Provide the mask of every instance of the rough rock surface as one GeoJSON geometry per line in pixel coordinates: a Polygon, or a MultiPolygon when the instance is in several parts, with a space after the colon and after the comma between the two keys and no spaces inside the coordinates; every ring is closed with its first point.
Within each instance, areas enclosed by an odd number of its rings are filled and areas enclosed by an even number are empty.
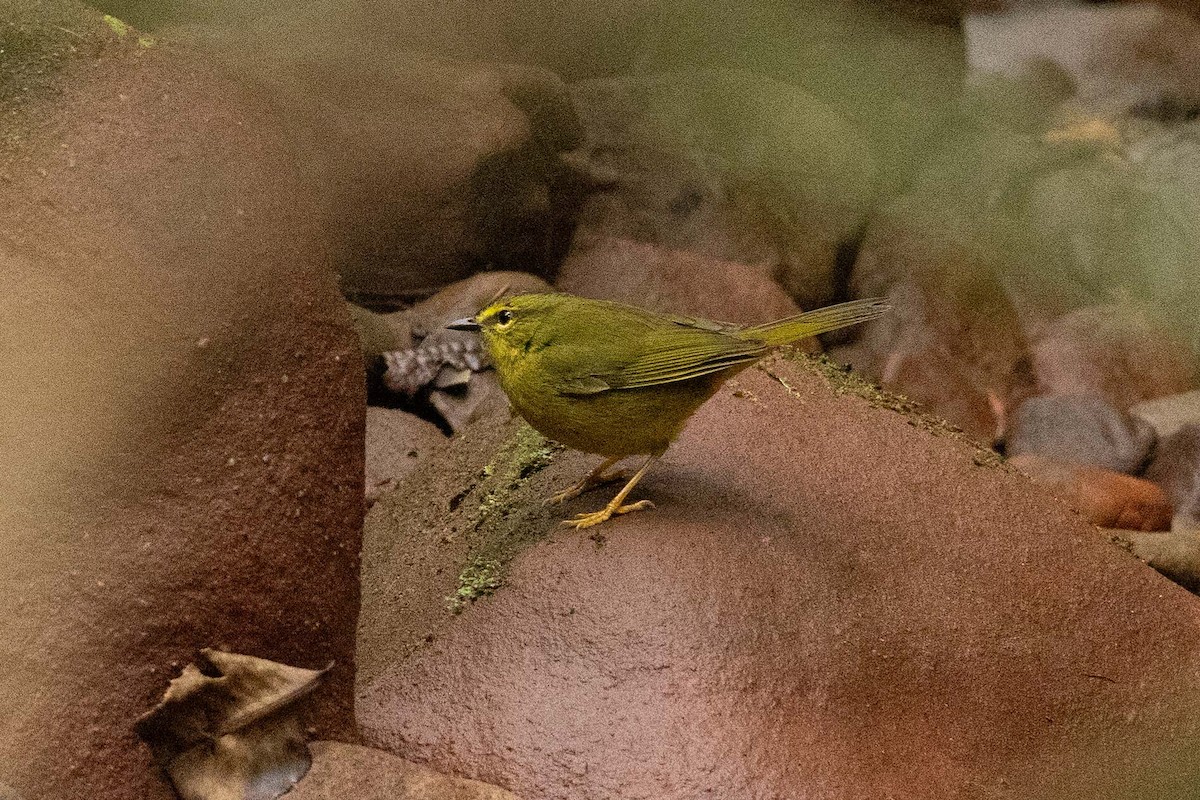
{"type": "Polygon", "coordinates": [[[353,736],[352,694],[362,480],[362,372],[352,331],[325,258],[316,211],[301,189],[278,128],[246,94],[200,60],[151,41],[79,4],[4,2],[0,39],[6,65],[0,87],[5,139],[0,147],[0,317],[13,337],[0,352],[6,387],[0,406],[0,435],[5,453],[0,483],[0,779],[26,800],[158,798],[169,794],[132,727],[199,647],[217,646],[301,666],[337,665],[311,703],[308,723],[326,737],[353,736]]]}
{"type": "Polygon", "coordinates": [[[366,451],[365,464],[365,495],[368,503],[372,503],[383,493],[393,488],[398,480],[413,470],[445,437],[435,425],[405,410],[377,407],[368,407],[366,417],[365,440],[366,451]]]}
{"type": "Polygon", "coordinates": [[[1186,778],[1194,759],[1172,759],[1200,742],[1200,609],[1193,597],[1123,552],[1037,487],[966,443],[928,432],[946,427],[833,393],[823,378],[778,359],[748,371],[700,410],[673,449],[633,495],[658,505],[599,528],[603,543],[556,525],[563,516],[600,505],[608,495],[592,492],[560,509],[542,509],[539,500],[594,462],[580,454],[539,451],[516,429],[480,432],[447,445],[446,457],[415,473],[371,513],[365,552],[364,634],[375,651],[357,706],[367,741],[399,755],[539,798],[850,797],[939,798],[1136,797],[1186,778]],[[488,582],[466,567],[488,553],[488,542],[516,540],[525,548],[488,582]],[[466,582],[493,593],[452,616],[443,599],[466,582]]]}
{"type": "Polygon", "coordinates": [[[491,785],[446,775],[381,751],[354,745],[329,742],[317,742],[310,745],[314,762],[307,776],[287,795],[290,800],[519,800],[516,795],[491,785]]]}

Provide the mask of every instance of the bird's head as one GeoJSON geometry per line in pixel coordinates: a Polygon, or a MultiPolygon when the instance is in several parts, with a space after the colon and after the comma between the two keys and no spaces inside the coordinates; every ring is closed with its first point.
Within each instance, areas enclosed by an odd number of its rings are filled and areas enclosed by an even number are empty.
{"type": "Polygon", "coordinates": [[[531,352],[546,335],[544,324],[567,295],[545,294],[524,294],[500,299],[487,306],[473,317],[452,322],[446,327],[456,330],[478,331],[488,352],[497,368],[502,372],[505,367],[531,352]]]}

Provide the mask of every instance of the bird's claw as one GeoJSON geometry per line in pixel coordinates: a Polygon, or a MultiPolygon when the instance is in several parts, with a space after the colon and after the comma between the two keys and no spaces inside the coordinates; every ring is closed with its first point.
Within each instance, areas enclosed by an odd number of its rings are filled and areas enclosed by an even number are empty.
{"type": "Polygon", "coordinates": [[[607,507],[599,511],[579,514],[569,520],[564,520],[561,524],[566,527],[572,527],[578,530],[594,526],[606,521],[612,517],[636,511],[650,509],[655,507],[653,502],[649,500],[642,500],[637,502],[617,507],[607,507]]]}

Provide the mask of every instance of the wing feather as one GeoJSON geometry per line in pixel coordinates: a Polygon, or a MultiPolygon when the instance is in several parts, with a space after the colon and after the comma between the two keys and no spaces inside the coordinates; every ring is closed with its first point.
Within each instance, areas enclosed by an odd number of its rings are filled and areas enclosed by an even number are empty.
{"type": "Polygon", "coordinates": [[[642,388],[689,380],[714,373],[761,358],[770,349],[760,341],[740,339],[722,332],[679,324],[670,328],[661,328],[641,340],[643,349],[624,363],[592,371],[564,385],[564,394],[593,394],[600,391],[642,388]]]}

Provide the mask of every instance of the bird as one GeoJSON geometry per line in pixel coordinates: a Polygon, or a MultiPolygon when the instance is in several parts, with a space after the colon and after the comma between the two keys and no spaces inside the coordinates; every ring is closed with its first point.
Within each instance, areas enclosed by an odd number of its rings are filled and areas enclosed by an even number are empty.
{"type": "Polygon", "coordinates": [[[546,504],[563,503],[593,488],[626,479],[625,485],[602,510],[575,515],[561,524],[581,529],[600,524],[613,517],[655,507],[649,499],[626,504],[628,495],[684,428],[689,418],[729,379],[781,346],[807,337],[879,318],[891,308],[882,298],[862,299],[829,306],[759,325],[745,326],[661,313],[611,301],[584,298],[564,293],[531,293],[499,298],[472,317],[449,322],[449,329],[478,332],[512,408],[539,433],[570,448],[601,456],[604,460],[579,481],[548,498],[546,504]],[[606,470],[632,455],[646,457],[633,475],[606,470]]]}

